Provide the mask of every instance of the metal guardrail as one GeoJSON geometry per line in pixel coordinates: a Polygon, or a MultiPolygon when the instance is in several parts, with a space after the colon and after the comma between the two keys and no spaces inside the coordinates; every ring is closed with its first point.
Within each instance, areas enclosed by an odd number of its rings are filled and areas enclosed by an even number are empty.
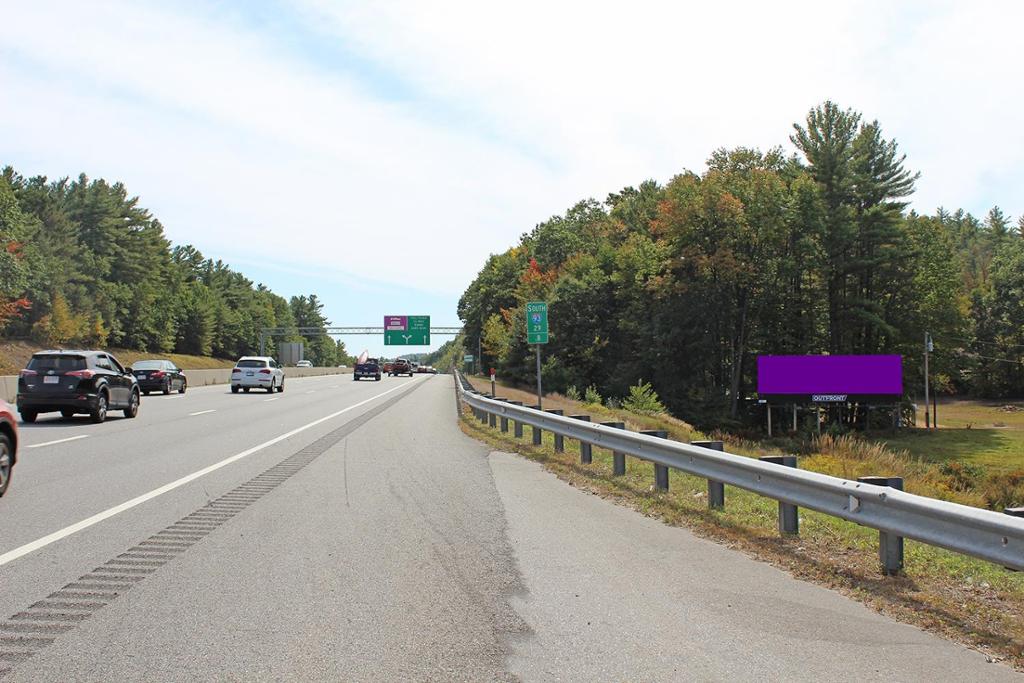
{"type": "Polygon", "coordinates": [[[470,406],[484,423],[493,415],[507,425],[508,420],[567,438],[653,463],[656,468],[670,468],[708,479],[709,484],[725,484],[753,492],[780,502],[780,531],[794,534],[792,506],[800,506],[880,530],[880,556],[885,573],[897,573],[902,566],[902,551],[899,558],[893,556],[894,541],[905,537],[996,563],[1010,569],[1024,570],[1024,519],[991,511],[907,493],[892,487],[844,479],[702,447],[588,422],[494,399],[476,392],[461,373],[456,373],[457,398],[470,406]]]}

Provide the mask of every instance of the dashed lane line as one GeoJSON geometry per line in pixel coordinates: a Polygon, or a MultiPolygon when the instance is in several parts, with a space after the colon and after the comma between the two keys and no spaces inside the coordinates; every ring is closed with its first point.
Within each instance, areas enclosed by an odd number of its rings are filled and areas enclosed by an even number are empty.
{"type": "Polygon", "coordinates": [[[59,444],[82,439],[90,437],[86,433],[81,435],[78,435],[61,439],[35,444],[26,445],[25,447],[30,449],[59,444]]]}

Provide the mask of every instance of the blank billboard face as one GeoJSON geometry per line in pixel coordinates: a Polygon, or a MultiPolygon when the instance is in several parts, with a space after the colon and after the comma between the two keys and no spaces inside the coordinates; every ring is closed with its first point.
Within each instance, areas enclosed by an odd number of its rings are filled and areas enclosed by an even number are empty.
{"type": "Polygon", "coordinates": [[[763,395],[805,395],[828,394],[861,395],[903,395],[901,355],[788,355],[784,356],[758,356],[758,394],[763,395]]]}

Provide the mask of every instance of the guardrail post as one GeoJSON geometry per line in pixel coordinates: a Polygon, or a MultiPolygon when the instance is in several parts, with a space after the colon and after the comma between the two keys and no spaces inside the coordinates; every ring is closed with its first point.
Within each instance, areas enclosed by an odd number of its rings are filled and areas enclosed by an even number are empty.
{"type": "MultiPolygon", "coordinates": [[[[626,472],[626,467],[625,454],[623,453],[613,451],[613,475],[618,476],[624,475],[626,472]]],[[[625,422],[620,422],[612,421],[610,422],[602,422],[601,425],[619,429],[625,429],[625,422]]]]}
{"type": "MultiPolygon", "coordinates": [[[[532,444],[539,447],[542,443],[542,429],[537,426],[532,426],[532,444]]],[[[530,407],[536,410],[540,411],[542,406],[535,404],[530,407]]]]}
{"type": "MultiPolygon", "coordinates": [[[[554,448],[556,452],[564,452],[564,437],[560,434],[554,432],[554,448]]],[[[562,409],[550,409],[545,411],[546,412],[552,414],[561,416],[565,414],[562,409]]]]}
{"type": "MultiPolygon", "coordinates": [[[[499,416],[500,431],[504,433],[508,433],[508,417],[504,415],[499,416]]],[[[508,398],[499,398],[495,400],[503,402],[508,403],[508,398]]]]}
{"type": "MultiPolygon", "coordinates": [[[[883,574],[893,576],[900,573],[904,565],[904,538],[884,531],[879,531],[879,557],[883,574]]],[[[858,482],[871,484],[879,486],[887,486],[902,491],[904,484],[903,477],[889,477],[867,476],[857,478],[858,482]]]]}
{"type": "MultiPolygon", "coordinates": [[[[1004,507],[1004,513],[1011,516],[1024,518],[1024,507],[1004,507]]],[[[1019,571],[1010,567],[1006,567],[1006,569],[1013,572],[1019,571]]]]}
{"type": "MultiPolygon", "coordinates": [[[[708,507],[711,509],[724,509],[725,505],[725,494],[724,483],[715,481],[709,479],[707,483],[708,489],[708,507]]],[[[724,443],[721,441],[707,440],[709,441],[692,441],[691,445],[698,446],[722,452],[724,452],[724,443]]]]}
{"type": "MultiPolygon", "coordinates": [[[[655,487],[661,490],[669,491],[669,470],[667,466],[654,463],[655,487]]],[[[664,430],[642,430],[640,434],[666,439],[668,438],[668,432],[664,430]]]]}
{"type": "MultiPolygon", "coordinates": [[[[591,445],[581,439],[580,444],[580,460],[581,464],[588,464],[592,462],[592,454],[591,445]]],[[[588,415],[570,415],[569,418],[580,420],[586,422],[590,422],[592,418],[588,415]]]]}
{"type": "MultiPolygon", "coordinates": [[[[799,531],[799,527],[798,506],[780,501],[778,504],[778,523],[780,534],[785,535],[798,535],[799,531]]],[[[779,456],[761,456],[759,460],[794,468],[797,467],[797,456],[787,455],[779,456]]]]}
{"type": "Polygon", "coordinates": [[[492,412],[488,412],[488,426],[492,428],[496,427],[496,414],[492,412]]]}
{"type": "MultiPolygon", "coordinates": [[[[514,420],[514,437],[518,439],[523,438],[523,423],[518,420],[514,420]]],[[[511,405],[521,406],[524,404],[520,401],[510,401],[511,405]]]]}

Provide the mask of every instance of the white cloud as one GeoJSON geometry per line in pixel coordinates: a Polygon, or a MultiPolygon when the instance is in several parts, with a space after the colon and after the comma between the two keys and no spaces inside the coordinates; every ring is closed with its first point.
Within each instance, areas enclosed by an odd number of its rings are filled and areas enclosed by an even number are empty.
{"type": "Polygon", "coordinates": [[[1020,196],[994,197],[992,178],[1008,189],[1024,180],[1024,130],[1018,124],[1021,96],[1015,84],[1023,50],[1015,34],[1024,15],[1015,3],[767,3],[561,2],[339,3],[327,0],[295,0],[285,36],[271,22],[247,23],[217,4],[161,5],[122,1],[9,6],[0,27],[0,158],[25,172],[58,175],[82,171],[122,180],[162,219],[174,241],[197,243],[211,255],[341,272],[340,277],[399,282],[439,292],[459,293],[490,252],[503,250],[535,223],[587,196],[598,196],[652,176],[662,181],[685,168],[697,169],[718,146],[786,144],[791,123],[827,97],[877,118],[909,155],[909,165],[923,172],[915,205],[927,212],[939,204],[981,211],[997,201],[1011,214],[1024,210],[1020,196]],[[306,42],[337,51],[295,49],[306,42]]]}

